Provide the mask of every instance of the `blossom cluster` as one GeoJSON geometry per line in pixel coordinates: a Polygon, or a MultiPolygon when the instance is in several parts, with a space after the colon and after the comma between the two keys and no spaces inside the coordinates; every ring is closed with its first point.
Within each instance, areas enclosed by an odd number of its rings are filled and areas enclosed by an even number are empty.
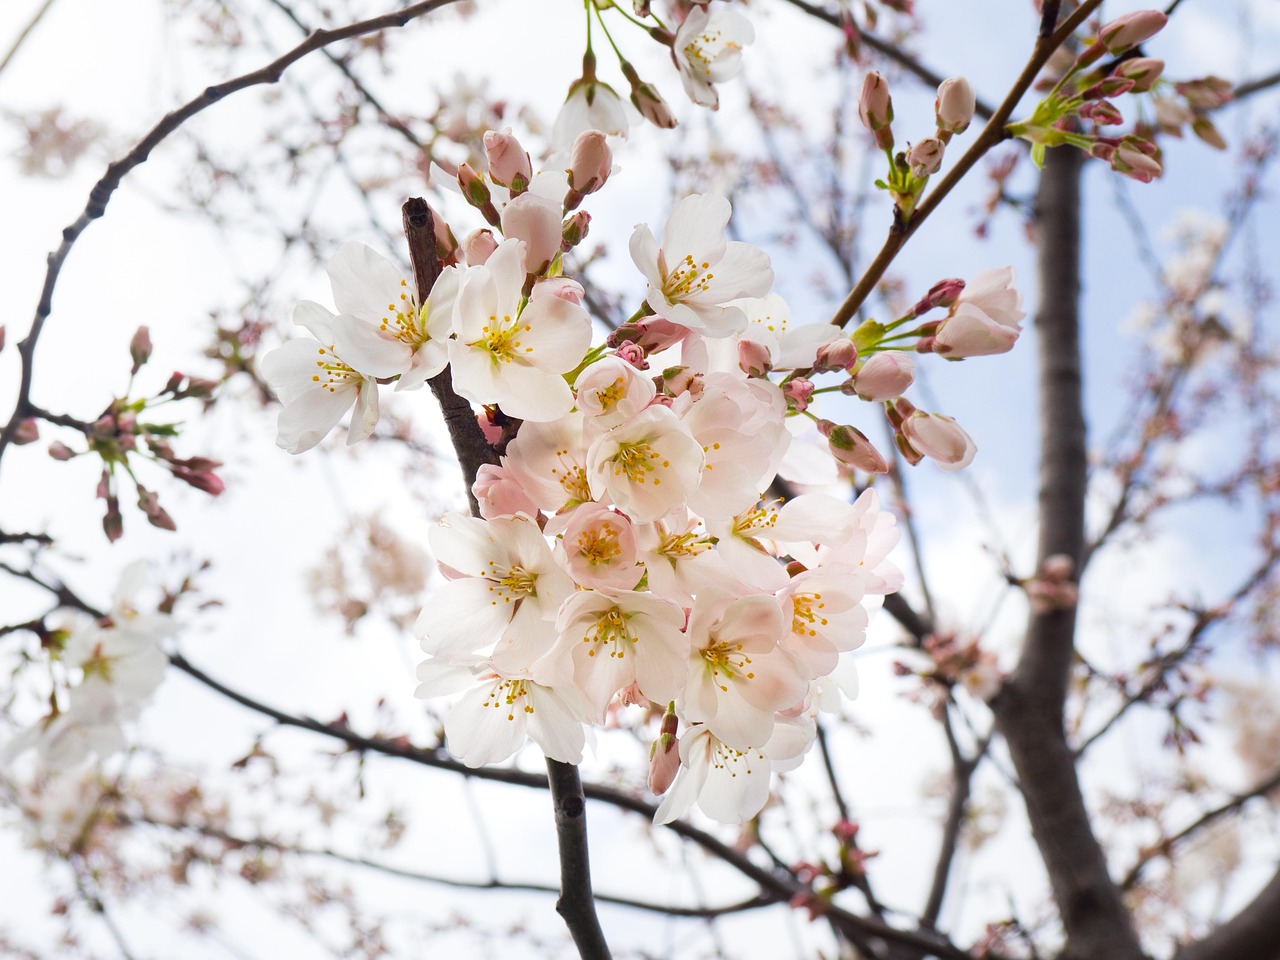
{"type": "Polygon", "coordinates": [[[135,719],[162,681],[168,660],[159,643],[176,633],[177,623],[169,613],[141,611],[137,597],[147,584],[146,564],[136,563],[125,569],[107,618],[51,640],[66,671],[68,687],[60,705],[58,696],[51,698],[54,710],[37,724],[19,733],[0,750],[0,766],[33,748],[45,764],[60,769],[75,767],[93,755],[104,759],[125,746],[124,724],[135,719]]]}
{"type": "MultiPolygon", "coordinates": [[[[472,488],[482,516],[448,515],[430,533],[430,546],[446,580],[428,600],[414,628],[428,657],[419,670],[419,697],[455,696],[444,723],[449,749],[471,766],[505,761],[532,738],[549,758],[580,762],[589,730],[633,706],[636,717],[664,716],[652,756],[650,787],[665,796],[657,818],[671,820],[696,803],[710,816],[733,823],[756,814],[768,797],[770,770],[798,762],[814,740],[814,713],[854,689],[845,654],[864,638],[868,600],[897,589],[902,577],[886,558],[898,531],[870,488],[854,502],[815,492],[783,500],[767,495],[777,476],[789,474],[794,423],[815,423],[837,461],[869,473],[886,470],[886,461],[856,428],[820,418],[810,409],[823,393],[854,395],[881,406],[908,461],[929,457],[956,469],[973,458],[973,442],[950,418],[918,410],[901,395],[913,379],[912,350],[954,358],[1001,352],[1013,346],[1022,314],[1009,271],[938,284],[906,316],[887,324],[865,323],[850,335],[829,324],[792,326],[766,254],[747,243],[726,240],[731,205],[721,196],[693,195],[676,204],[659,238],[644,224],[631,235],[630,256],[648,284],[636,315],[596,347],[581,285],[560,274],[558,251],[547,252],[512,211],[523,191],[495,206],[500,184],[545,191],[512,136],[493,134],[487,174],[461,170],[459,187],[505,237],[464,239],[459,263],[446,268],[423,303],[398,268],[361,244],[344,245],[329,264],[337,315],[311,301],[299,304],[294,317],[316,338],[291,341],[265,358],[262,367],[282,398],[279,444],[294,453],[313,447],[354,404],[349,442],[368,437],[376,421],[378,383],[395,379],[397,390],[412,389],[449,367],[452,390],[478,407],[477,422],[501,451],[499,463],[482,466],[472,488]],[[499,413],[519,426],[512,437],[491,428],[499,413]],[[934,308],[948,310],[941,320],[921,319],[934,308]],[[829,373],[841,382],[816,386],[829,373]]],[[[583,134],[577,141],[558,212],[565,214],[610,174],[583,134]]]]}

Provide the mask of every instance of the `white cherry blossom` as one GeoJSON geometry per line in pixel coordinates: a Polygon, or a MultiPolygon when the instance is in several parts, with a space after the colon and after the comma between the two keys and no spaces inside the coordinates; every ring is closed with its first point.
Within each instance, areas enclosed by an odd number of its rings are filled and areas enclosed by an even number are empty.
{"type": "Polygon", "coordinates": [[[742,48],[755,40],[755,33],[750,21],[737,12],[720,6],[712,7],[694,5],[677,31],[673,42],[672,53],[686,92],[695,103],[714,109],[718,108],[718,93],[713,85],[735,77],[742,70],[742,48]]]}
{"type": "Polygon", "coordinates": [[[726,198],[713,195],[691,195],[677,202],[663,230],[661,246],[646,224],[637,226],[629,242],[632,259],[648,280],[646,304],[661,317],[714,338],[727,337],[742,332],[747,318],[740,307],[726,305],[736,298],[763,296],[773,284],[773,272],[767,255],[747,243],[726,240],[725,233],[732,211],[726,198]]]}
{"type": "Polygon", "coordinates": [[[542,297],[522,304],[522,289],[526,278],[524,245],[520,240],[504,240],[483,266],[470,267],[457,304],[457,338],[449,343],[449,355],[454,387],[459,395],[477,404],[496,404],[512,418],[543,422],[559,419],[571,410],[575,401],[563,375],[578,365],[590,344],[590,320],[584,308],[560,297],[542,297]]]}
{"type": "Polygon", "coordinates": [[[587,476],[593,496],[608,495],[617,506],[639,523],[655,520],[686,502],[697,486],[703,463],[702,448],[669,408],[653,405],[594,441],[587,453],[587,476]]]}
{"type": "Polygon", "coordinates": [[[333,322],[336,318],[319,304],[302,300],[295,308],[294,321],[309,330],[315,339],[297,339],[289,341],[263,357],[260,370],[283,404],[278,419],[278,446],[295,455],[315,447],[354,405],[355,409],[348,432],[348,446],[371,436],[379,416],[376,380],[357,371],[339,356],[334,343],[333,322]]]}
{"type": "Polygon", "coordinates": [[[563,513],[592,498],[586,470],[588,444],[584,436],[584,416],[575,412],[548,423],[526,422],[508,447],[504,463],[511,476],[517,480],[538,507],[553,514],[563,513]]]}

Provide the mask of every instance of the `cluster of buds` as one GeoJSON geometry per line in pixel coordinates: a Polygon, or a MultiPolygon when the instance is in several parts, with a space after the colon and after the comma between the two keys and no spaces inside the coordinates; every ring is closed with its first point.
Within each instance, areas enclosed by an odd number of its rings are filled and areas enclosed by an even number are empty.
{"type": "Polygon", "coordinates": [[[1163,29],[1168,17],[1157,10],[1134,11],[1107,23],[1084,48],[1027,119],[1008,125],[1008,133],[1032,143],[1032,158],[1040,165],[1048,148],[1065,145],[1074,146],[1093,157],[1107,161],[1116,172],[1142,182],[1150,182],[1162,173],[1157,147],[1139,131],[1120,137],[1102,136],[1098,129],[1124,123],[1124,116],[1113,101],[1122,95],[1149,93],[1159,81],[1164,67],[1163,61],[1137,54],[1137,47],[1163,29]],[[1094,65],[1107,54],[1118,58],[1099,68],[1094,65]],[[1091,126],[1088,133],[1082,129],[1083,123],[1091,126]]]}
{"type": "Polygon", "coordinates": [[[1063,554],[1054,554],[1044,560],[1036,576],[1022,583],[1033,612],[1042,615],[1061,610],[1074,608],[1078,600],[1078,586],[1073,582],[1074,562],[1070,556],[1063,554]]]}
{"type": "Polygon", "coordinates": [[[564,177],[546,172],[535,175],[527,152],[509,129],[501,132],[490,131],[484,136],[487,170],[482,172],[465,163],[459,165],[456,177],[459,189],[469,204],[480,212],[490,227],[474,230],[463,238],[456,252],[468,265],[484,265],[501,242],[496,234],[525,242],[530,275],[545,273],[560,255],[580,244],[588,234],[590,215],[576,209],[585,197],[601,189],[612,171],[612,153],[604,133],[594,128],[579,134],[572,144],[564,177]]]}
{"type": "Polygon", "coordinates": [[[935,133],[910,145],[906,150],[893,154],[895,140],[891,126],[894,115],[888,84],[879,73],[871,72],[865,78],[858,105],[859,117],[863,125],[873,136],[877,148],[889,156],[888,180],[878,180],[876,185],[890,193],[901,216],[905,221],[915,209],[928,178],[940,169],[945,149],[953,136],[967,129],[976,110],[976,96],[968,81],[961,77],[950,78],[939,86],[935,102],[935,133]]]}
{"type": "MultiPolygon", "coordinates": [[[[114,399],[100,417],[92,423],[76,423],[86,439],[86,450],[76,451],[60,441],[54,441],[49,448],[50,457],[63,462],[82,455],[94,455],[102,459],[103,467],[97,488],[97,497],[107,503],[103,524],[108,539],[114,542],[123,535],[123,516],[120,509],[117,472],[126,473],[134,484],[137,494],[137,505],[153,526],[168,530],[177,529],[173,519],[160,504],[158,494],[145,486],[137,479],[131,457],[150,460],[166,468],[173,477],[212,496],[221,494],[225,486],[216,472],[222,463],[206,457],[177,458],[168,440],[178,434],[177,425],[150,423],[139,419],[144,412],[166,402],[187,399],[209,400],[218,382],[174,372],[163,389],[153,397],[130,400],[126,397],[114,399]]],[[[131,341],[132,377],[149,360],[152,350],[148,329],[144,326],[137,331],[131,341]]]]}

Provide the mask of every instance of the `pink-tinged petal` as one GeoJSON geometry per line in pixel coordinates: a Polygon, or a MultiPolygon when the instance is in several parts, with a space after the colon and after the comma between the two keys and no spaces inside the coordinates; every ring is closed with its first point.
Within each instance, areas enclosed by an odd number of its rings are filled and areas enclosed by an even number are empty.
{"type": "Polygon", "coordinates": [[[560,374],[569,372],[579,365],[590,345],[591,337],[590,317],[580,305],[559,298],[549,297],[530,302],[521,315],[521,320],[528,328],[520,338],[522,347],[531,362],[544,369],[560,374]]]}
{"type": "Polygon", "coordinates": [[[277,445],[292,454],[299,454],[316,446],[338,423],[356,398],[354,391],[344,389],[332,392],[328,390],[314,390],[300,396],[286,404],[281,410],[279,415],[277,445]]]}
{"type": "Polygon", "coordinates": [[[335,352],[351,367],[367,377],[382,378],[396,376],[409,368],[413,355],[413,349],[407,344],[378,329],[370,323],[345,313],[336,318],[333,325],[334,345],[335,352]]]}
{"type": "Polygon", "coordinates": [[[703,789],[710,767],[709,758],[705,755],[709,749],[709,734],[704,732],[700,734],[686,734],[679,745],[683,764],[672,786],[664,796],[654,816],[654,824],[668,824],[684,815],[697,800],[703,789]],[[700,751],[704,756],[691,760],[685,760],[686,752],[700,751]],[[686,751],[686,744],[690,742],[692,737],[693,751],[686,751]]]}
{"type": "Polygon", "coordinates": [[[304,327],[318,340],[324,343],[332,343],[332,323],[335,318],[333,313],[321,305],[313,301],[303,300],[295,305],[293,313],[293,322],[304,327]]]}
{"type": "Polygon", "coordinates": [[[747,749],[751,744],[766,742],[772,734],[775,721],[773,711],[762,709],[746,701],[740,694],[736,685],[730,685],[728,691],[722,691],[717,698],[717,708],[714,715],[705,719],[707,727],[716,737],[727,745],[739,749],[747,749]]]}
{"type": "Polygon", "coordinates": [[[340,314],[349,314],[366,321],[379,322],[390,306],[400,302],[400,294],[409,292],[406,284],[400,282],[406,279],[399,268],[364,244],[356,242],[348,242],[338,249],[327,265],[335,304],[340,314]]]}
{"type": "Polygon", "coordinates": [[[498,390],[490,402],[497,402],[505,413],[518,419],[539,422],[553,421],[569,413],[574,405],[572,392],[561,375],[512,363],[493,367],[492,381],[498,390]]]}
{"type": "Polygon", "coordinates": [[[695,194],[684,198],[675,205],[664,228],[661,247],[668,259],[668,269],[674,269],[677,264],[669,261],[675,256],[690,255],[698,262],[706,261],[712,263],[719,261],[726,249],[725,229],[731,217],[731,205],[725,197],[712,194],[695,194]]]}

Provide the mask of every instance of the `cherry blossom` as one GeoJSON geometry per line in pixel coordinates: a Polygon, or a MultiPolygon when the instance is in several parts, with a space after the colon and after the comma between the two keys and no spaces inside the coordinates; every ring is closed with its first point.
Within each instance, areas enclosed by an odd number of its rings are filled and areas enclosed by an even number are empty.
{"type": "Polygon", "coordinates": [[[633,261],[649,281],[646,302],[654,312],[675,323],[700,332],[709,337],[726,337],[743,331],[747,317],[740,307],[726,305],[735,298],[764,296],[772,285],[773,272],[766,254],[747,243],[726,240],[724,234],[732,212],[727,199],[712,195],[692,195],[677,202],[664,228],[660,247],[647,225],[638,225],[631,238],[630,250],[633,261]]]}
{"type": "Polygon", "coordinates": [[[685,502],[697,486],[703,463],[702,448],[676,416],[665,406],[648,408],[593,442],[587,454],[587,475],[593,497],[607,494],[615,504],[639,522],[656,520],[685,502]]]}
{"type": "Polygon", "coordinates": [[[718,94],[714,85],[731,79],[742,71],[742,48],[755,40],[755,33],[750,21],[735,11],[722,7],[694,6],[677,31],[672,46],[672,54],[686,92],[695,103],[714,109],[718,107],[718,94]]]}
{"type": "Polygon", "coordinates": [[[510,417],[545,422],[564,416],[573,408],[574,398],[562,375],[576,367],[590,344],[590,320],[583,307],[557,296],[543,297],[521,304],[526,273],[523,241],[504,239],[483,266],[469,268],[458,302],[457,337],[448,347],[455,391],[465,398],[479,404],[498,404],[510,417]]]}

